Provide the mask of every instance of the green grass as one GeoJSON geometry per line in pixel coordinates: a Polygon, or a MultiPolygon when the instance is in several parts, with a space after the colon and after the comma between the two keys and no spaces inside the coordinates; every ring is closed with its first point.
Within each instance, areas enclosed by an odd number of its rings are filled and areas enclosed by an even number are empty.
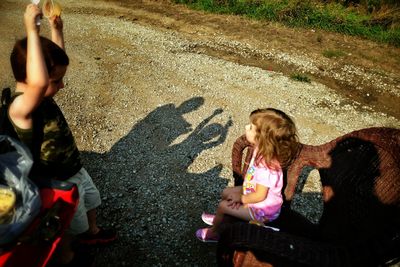
{"type": "Polygon", "coordinates": [[[342,57],[346,55],[346,53],[340,50],[324,50],[322,53],[322,55],[328,58],[335,58],[342,57]]]}
{"type": "Polygon", "coordinates": [[[290,75],[291,79],[296,81],[310,83],[311,81],[311,79],[307,76],[303,74],[295,73],[294,72],[291,76],[290,75]]]}
{"type": "Polygon", "coordinates": [[[241,15],[258,20],[276,21],[292,27],[317,28],[329,31],[342,33],[349,35],[359,36],[376,41],[391,44],[400,47],[400,12],[398,7],[393,8],[390,17],[380,23],[375,19],[377,15],[368,11],[369,6],[364,8],[347,7],[335,1],[328,1],[308,0],[173,0],[177,3],[186,4],[195,9],[203,10],[216,13],[241,15]]]}

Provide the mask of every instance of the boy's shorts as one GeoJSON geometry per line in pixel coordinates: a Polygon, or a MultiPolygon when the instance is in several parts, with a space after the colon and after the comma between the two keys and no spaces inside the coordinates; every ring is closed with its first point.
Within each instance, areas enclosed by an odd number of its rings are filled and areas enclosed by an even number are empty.
{"type": "Polygon", "coordinates": [[[88,220],[86,212],[95,208],[99,206],[101,203],[100,193],[94,184],[91,178],[85,169],[81,168],[79,172],[66,181],[76,184],[78,188],[79,194],[79,203],[76,211],[72,219],[69,229],[67,229],[67,233],[74,235],[77,235],[86,232],[89,228],[88,220]]]}

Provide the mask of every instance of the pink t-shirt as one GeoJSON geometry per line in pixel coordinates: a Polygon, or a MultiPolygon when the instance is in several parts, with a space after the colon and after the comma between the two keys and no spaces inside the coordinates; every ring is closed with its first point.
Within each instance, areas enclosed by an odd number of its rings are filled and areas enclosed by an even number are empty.
{"type": "Polygon", "coordinates": [[[262,222],[275,220],[279,215],[281,207],[283,200],[281,192],[283,184],[283,173],[281,169],[277,170],[273,170],[262,164],[255,166],[255,152],[251,160],[250,164],[243,183],[243,194],[248,194],[254,192],[256,188],[256,184],[259,184],[269,188],[267,196],[263,201],[257,203],[253,203],[247,204],[250,210],[250,214],[253,219],[262,222]]]}

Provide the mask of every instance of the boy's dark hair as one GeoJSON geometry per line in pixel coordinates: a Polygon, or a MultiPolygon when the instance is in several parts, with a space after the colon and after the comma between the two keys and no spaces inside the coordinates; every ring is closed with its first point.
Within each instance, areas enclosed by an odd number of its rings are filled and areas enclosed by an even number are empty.
{"type": "MultiPolygon", "coordinates": [[[[57,66],[69,66],[69,59],[65,51],[56,44],[50,40],[44,37],[40,36],[40,40],[45,62],[49,75],[51,75],[53,70],[57,66]]],[[[15,44],[10,57],[11,64],[14,76],[17,82],[25,82],[26,78],[26,72],[27,50],[27,39],[26,37],[17,41],[15,44]]]]}

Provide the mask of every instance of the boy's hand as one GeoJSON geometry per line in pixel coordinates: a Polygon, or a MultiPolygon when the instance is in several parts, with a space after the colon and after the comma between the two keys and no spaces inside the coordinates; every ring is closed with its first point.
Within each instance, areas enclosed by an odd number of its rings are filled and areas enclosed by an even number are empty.
{"type": "Polygon", "coordinates": [[[60,16],[53,16],[48,18],[50,26],[52,30],[62,31],[63,29],[63,22],[60,16]]]}
{"type": "Polygon", "coordinates": [[[52,16],[48,18],[51,30],[51,40],[55,43],[61,48],[65,51],[65,47],[63,33],[63,21],[60,16],[52,16]]]}
{"type": "Polygon", "coordinates": [[[42,14],[41,10],[37,5],[33,4],[28,4],[30,5],[27,5],[24,15],[24,21],[27,33],[32,32],[39,32],[40,27],[36,23],[36,19],[37,17],[41,18],[42,14]]]}

